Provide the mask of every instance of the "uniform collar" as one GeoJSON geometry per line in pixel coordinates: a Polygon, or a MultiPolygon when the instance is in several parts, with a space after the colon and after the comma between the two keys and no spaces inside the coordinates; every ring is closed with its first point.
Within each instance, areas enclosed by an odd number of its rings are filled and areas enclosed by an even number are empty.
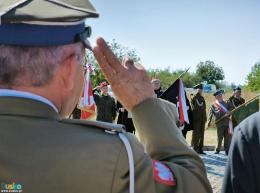
{"type": "Polygon", "coordinates": [[[45,103],[41,101],[39,101],[32,99],[19,97],[1,96],[0,99],[0,115],[5,115],[22,116],[26,116],[44,118],[54,119],[56,120],[60,119],[59,115],[58,114],[52,107],[45,103]]]}
{"type": "Polygon", "coordinates": [[[58,110],[52,102],[46,98],[39,95],[38,95],[31,93],[23,91],[14,90],[8,89],[0,89],[0,98],[1,96],[16,97],[23,98],[27,98],[43,102],[44,103],[45,103],[50,106],[57,112],[58,112],[58,110]]]}

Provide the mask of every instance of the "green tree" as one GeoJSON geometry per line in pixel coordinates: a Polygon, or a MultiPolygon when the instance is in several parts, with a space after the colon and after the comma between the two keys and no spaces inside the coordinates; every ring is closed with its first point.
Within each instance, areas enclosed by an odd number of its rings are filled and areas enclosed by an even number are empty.
{"type": "MultiPolygon", "coordinates": [[[[170,67],[168,67],[164,69],[149,69],[148,72],[150,77],[152,78],[156,78],[160,79],[162,89],[165,90],[185,71],[186,70],[180,70],[172,71],[171,72],[170,67]]],[[[191,87],[195,85],[198,81],[196,74],[188,72],[187,72],[180,78],[182,78],[184,86],[187,87],[191,87]]]]}
{"type": "Polygon", "coordinates": [[[247,77],[247,87],[252,91],[259,91],[260,89],[260,61],[257,61],[259,62],[255,63],[247,77]]]}
{"type": "MultiPolygon", "coordinates": [[[[131,59],[135,62],[140,62],[140,58],[137,54],[135,49],[131,49],[115,41],[117,40],[113,39],[111,43],[109,42],[107,42],[107,43],[113,52],[121,62],[126,57],[130,58],[131,59]]],[[[90,63],[94,65],[94,73],[91,77],[91,82],[92,80],[93,87],[97,86],[99,83],[106,80],[93,54],[91,51],[86,51],[84,66],[86,67],[86,64],[90,63]]]]}
{"type": "Polygon", "coordinates": [[[149,68],[148,73],[152,80],[152,78],[155,78],[160,79],[161,83],[161,86],[163,90],[166,90],[173,82],[174,81],[178,78],[178,74],[175,72],[171,72],[170,67],[168,67],[164,69],[158,69],[160,68],[154,69],[150,69],[149,68]]]}
{"type": "Polygon", "coordinates": [[[199,82],[203,82],[205,81],[209,84],[214,84],[218,85],[219,81],[223,80],[225,76],[224,77],[224,72],[222,68],[217,65],[212,61],[208,61],[210,60],[204,62],[200,62],[197,66],[196,73],[197,79],[198,77],[199,82]]]}

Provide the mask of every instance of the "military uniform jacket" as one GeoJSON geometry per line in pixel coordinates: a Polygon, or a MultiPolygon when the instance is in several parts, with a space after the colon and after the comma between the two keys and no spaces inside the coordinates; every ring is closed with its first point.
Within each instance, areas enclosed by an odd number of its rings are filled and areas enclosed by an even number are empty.
{"type": "Polygon", "coordinates": [[[252,115],[248,118],[242,122],[236,127],[230,147],[229,152],[229,158],[223,182],[223,193],[256,193],[260,192],[260,153],[260,114],[259,112],[252,115]]]}
{"type": "Polygon", "coordinates": [[[206,117],[206,104],[203,96],[200,95],[202,94],[197,93],[192,99],[191,101],[193,117],[193,121],[196,123],[197,122],[203,122],[205,123],[207,118],[206,117]]]}
{"type": "MultiPolygon", "coordinates": [[[[224,117],[225,113],[226,112],[224,112],[219,108],[215,105],[215,103],[211,105],[209,115],[209,122],[210,122],[214,114],[215,119],[215,123],[217,128],[222,127],[227,127],[228,129],[229,125],[229,117],[224,117]]],[[[229,103],[231,102],[227,102],[223,101],[219,103],[224,106],[228,111],[229,109],[229,111],[233,109],[233,106],[229,103]]]]}
{"type": "MultiPolygon", "coordinates": [[[[23,193],[69,193],[73,192],[82,193],[129,193],[129,164],[126,149],[116,132],[111,132],[93,123],[79,120],[61,120],[52,107],[43,103],[29,99],[10,97],[0,97],[0,183],[9,183],[13,181],[22,185],[23,193]]],[[[132,110],[133,118],[141,140],[144,146],[131,134],[125,134],[131,144],[134,160],[135,182],[135,193],[208,193],[212,192],[203,163],[199,156],[190,149],[172,118],[176,116],[176,109],[169,103],[156,98],[151,98],[141,103],[132,110]],[[163,173],[159,175],[153,164],[159,162],[163,164],[170,170],[174,177],[167,180],[163,173]],[[168,180],[172,184],[166,184],[168,180]]]]}
{"type": "Polygon", "coordinates": [[[234,108],[235,108],[245,103],[245,99],[241,97],[240,99],[239,97],[239,99],[233,96],[229,98],[230,103],[232,104],[234,108]]]}
{"type": "Polygon", "coordinates": [[[116,108],[115,99],[109,95],[105,95],[99,94],[96,92],[95,91],[93,95],[97,108],[97,118],[95,118],[99,121],[111,122],[115,119],[116,115],[116,108]]]}

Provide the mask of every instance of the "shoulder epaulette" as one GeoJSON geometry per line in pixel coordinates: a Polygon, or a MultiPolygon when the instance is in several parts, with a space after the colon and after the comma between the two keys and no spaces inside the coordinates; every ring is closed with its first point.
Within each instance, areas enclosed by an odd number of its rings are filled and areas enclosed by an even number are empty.
{"type": "Polygon", "coordinates": [[[125,126],[120,124],[115,124],[106,122],[96,121],[85,120],[71,119],[63,119],[59,121],[63,123],[64,123],[80,125],[86,126],[90,126],[98,128],[110,133],[120,133],[125,132],[125,126]]]}

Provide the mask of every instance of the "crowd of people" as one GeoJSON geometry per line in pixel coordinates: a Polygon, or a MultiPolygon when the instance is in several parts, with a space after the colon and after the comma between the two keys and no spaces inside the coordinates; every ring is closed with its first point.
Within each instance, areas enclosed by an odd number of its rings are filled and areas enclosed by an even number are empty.
{"type": "MultiPolygon", "coordinates": [[[[90,192],[101,193],[124,193],[128,192],[157,193],[211,193],[212,191],[203,162],[197,153],[190,148],[177,125],[178,119],[178,113],[175,105],[157,97],[160,93],[158,81],[151,81],[146,71],[140,64],[136,64],[129,58],[120,63],[103,38],[97,38],[96,45],[93,49],[87,39],[91,34],[90,27],[85,27],[85,18],[99,17],[94,7],[88,0],[68,0],[64,1],[4,1],[0,3],[1,16],[0,29],[0,172],[1,192],[52,193],[90,192]],[[112,123],[116,115],[116,102],[107,92],[107,83],[101,83],[94,93],[94,97],[98,108],[97,121],[87,121],[67,118],[71,113],[82,95],[84,78],[84,71],[82,62],[85,56],[85,49],[92,50],[113,91],[121,105],[117,111],[127,112],[127,118],[131,119],[139,136],[139,141],[134,135],[125,131],[123,126],[112,123]]],[[[260,142],[260,132],[259,112],[242,123],[238,124],[229,149],[229,138],[226,139],[226,151],[230,154],[224,181],[223,193],[253,193],[260,192],[259,162],[260,142]]],[[[219,128],[226,127],[230,114],[230,108],[221,96],[223,92],[219,91],[214,94],[217,102],[211,106],[211,112],[222,124],[216,121],[219,128]],[[219,114],[224,115],[224,119],[219,118],[219,114]]],[[[205,123],[204,117],[202,121],[195,130],[193,143],[196,151],[200,153],[203,149],[202,129],[205,123]]],[[[198,108],[205,109],[205,102],[201,95],[201,86],[197,86],[198,92],[193,101],[194,111],[198,112],[198,108]]],[[[237,105],[241,98],[235,93],[230,105],[237,105]]],[[[219,143],[225,134],[220,129],[219,134],[219,143]]]]}
{"type": "MultiPolygon", "coordinates": [[[[205,154],[203,149],[204,145],[204,137],[205,129],[210,127],[211,122],[213,117],[215,118],[215,126],[217,129],[217,145],[216,149],[215,154],[219,154],[222,146],[222,142],[224,138],[224,149],[227,156],[233,132],[233,130],[237,125],[236,121],[232,117],[230,112],[234,109],[245,103],[245,101],[241,96],[241,88],[237,86],[233,89],[233,93],[231,97],[226,101],[223,100],[223,96],[224,90],[220,89],[213,93],[216,100],[210,105],[209,115],[207,117],[207,109],[206,102],[203,96],[203,84],[198,84],[193,87],[196,91],[196,95],[191,95],[192,121],[192,129],[193,127],[191,145],[196,152],[200,154],[205,154]]],[[[127,132],[135,133],[134,125],[132,120],[132,116],[131,112],[128,112],[125,107],[123,107],[121,103],[108,94],[107,86],[107,82],[101,82],[99,86],[94,89],[94,98],[96,103],[97,109],[97,116],[96,120],[99,121],[110,122],[110,123],[114,122],[117,112],[118,116],[117,123],[124,125],[127,132]]],[[[154,94],[158,99],[163,93],[160,80],[153,78],[151,82],[154,92],[154,94]]],[[[176,123],[179,128],[183,129],[183,124],[182,126],[178,120],[176,123]]]]}

